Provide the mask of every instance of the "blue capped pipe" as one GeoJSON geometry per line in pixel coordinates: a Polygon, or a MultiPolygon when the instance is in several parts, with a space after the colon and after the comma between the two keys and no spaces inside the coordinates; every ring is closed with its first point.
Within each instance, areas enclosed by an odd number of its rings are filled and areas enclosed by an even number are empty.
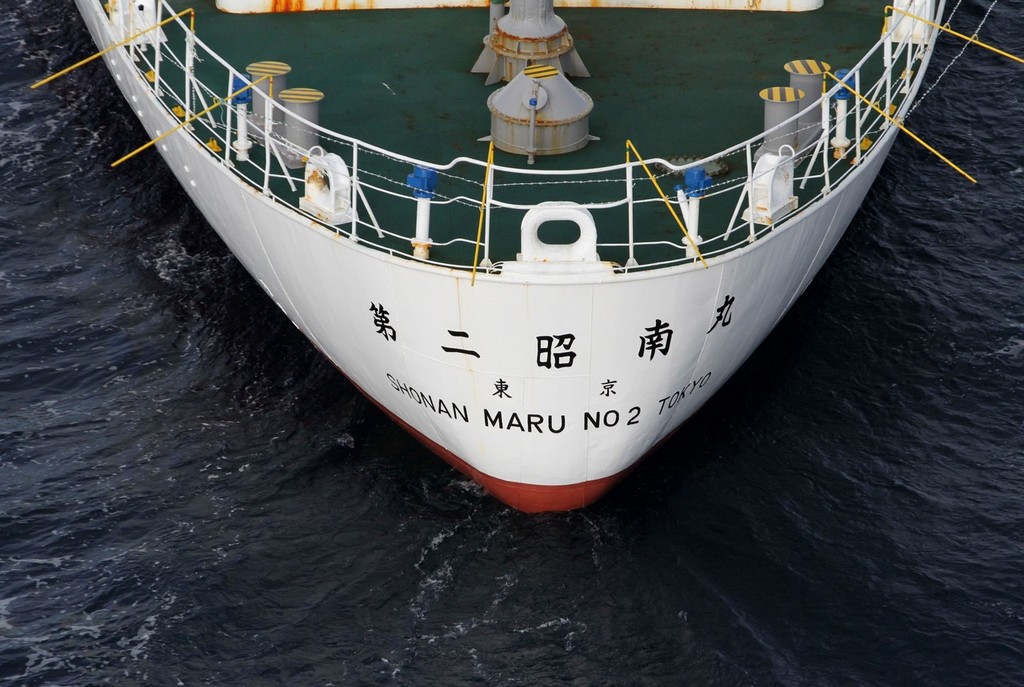
{"type": "MultiPolygon", "coordinates": [[[[232,98],[232,105],[247,105],[251,103],[253,98],[252,89],[250,88],[238,94],[232,98]]],[[[231,92],[233,93],[249,85],[250,81],[244,77],[236,75],[232,79],[232,87],[231,92]]]]}
{"type": "Polygon", "coordinates": [[[707,174],[703,166],[690,168],[686,170],[684,175],[685,187],[685,193],[688,198],[699,198],[703,196],[705,191],[712,185],[712,179],[707,174]]]}
{"type": "Polygon", "coordinates": [[[407,176],[406,184],[413,189],[413,196],[416,200],[417,208],[415,235],[411,242],[414,257],[423,260],[429,260],[429,250],[432,242],[429,236],[431,201],[438,182],[438,174],[436,170],[420,166],[415,166],[413,172],[407,176]]]}
{"type": "MultiPolygon", "coordinates": [[[[854,78],[849,69],[840,69],[835,74],[838,80],[842,82],[852,90],[855,86],[854,78]]],[[[842,100],[849,100],[853,98],[853,92],[842,86],[833,96],[833,99],[837,101],[842,100]]]]}
{"type": "MultiPolygon", "coordinates": [[[[248,107],[253,99],[252,87],[232,97],[231,102],[237,112],[236,139],[231,145],[238,161],[249,161],[249,152],[253,144],[248,135],[248,107]]],[[[232,79],[232,88],[231,93],[235,93],[250,84],[249,80],[236,74],[232,79]]]]}
{"type": "Polygon", "coordinates": [[[418,199],[432,199],[438,182],[438,174],[436,170],[431,169],[420,166],[415,166],[413,172],[407,176],[406,184],[413,189],[413,196],[418,199]]]}
{"type": "Polygon", "coordinates": [[[699,234],[700,210],[700,200],[703,196],[706,189],[711,186],[711,179],[702,166],[688,169],[684,173],[685,186],[679,185],[675,186],[677,198],[685,223],[690,240],[683,239],[687,257],[693,258],[699,255],[694,245],[699,245],[703,240],[699,234]]]}
{"type": "MultiPolygon", "coordinates": [[[[846,154],[851,142],[847,134],[848,101],[852,100],[853,92],[841,86],[832,97],[835,102],[836,114],[835,136],[831,139],[835,159],[842,159],[846,154]]],[[[836,72],[836,78],[851,89],[855,89],[855,75],[851,73],[849,69],[841,69],[836,72]]]]}

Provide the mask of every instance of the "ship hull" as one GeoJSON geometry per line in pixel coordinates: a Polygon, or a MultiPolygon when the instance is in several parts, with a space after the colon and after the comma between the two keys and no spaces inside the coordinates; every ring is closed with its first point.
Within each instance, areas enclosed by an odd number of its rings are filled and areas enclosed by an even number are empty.
{"type": "MultiPolygon", "coordinates": [[[[606,271],[525,279],[499,273],[470,273],[388,255],[325,228],[242,182],[196,139],[182,132],[160,141],[158,150],[187,193],[240,262],[296,326],[369,398],[426,446],[508,505],[528,512],[580,508],[598,499],[705,403],[754,351],[812,280],[845,232],[883,163],[898,130],[890,127],[879,136],[872,152],[828,194],[751,244],[711,260],[706,268],[699,263],[634,273],[606,271]]],[[[152,138],[177,124],[145,84],[124,51],[113,51],[104,58],[119,88],[152,138]]],[[[102,47],[113,42],[106,19],[95,0],[76,0],[95,42],[102,47]]]]}

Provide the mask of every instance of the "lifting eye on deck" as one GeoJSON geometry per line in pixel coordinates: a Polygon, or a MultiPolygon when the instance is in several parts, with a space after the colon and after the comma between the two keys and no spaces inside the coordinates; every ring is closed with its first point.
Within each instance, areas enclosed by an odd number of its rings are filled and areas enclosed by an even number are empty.
{"type": "Polygon", "coordinates": [[[528,211],[523,218],[521,225],[521,252],[516,259],[522,262],[599,262],[600,258],[597,252],[597,231],[593,217],[589,210],[575,203],[560,201],[542,202],[528,211]],[[557,221],[574,223],[579,230],[579,239],[570,243],[546,243],[540,239],[539,230],[544,224],[557,221]]]}

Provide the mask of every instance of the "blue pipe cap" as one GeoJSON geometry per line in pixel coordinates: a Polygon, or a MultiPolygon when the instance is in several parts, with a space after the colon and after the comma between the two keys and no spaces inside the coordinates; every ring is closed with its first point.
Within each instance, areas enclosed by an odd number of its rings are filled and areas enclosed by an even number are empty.
{"type": "MultiPolygon", "coordinates": [[[[232,105],[246,104],[246,105],[251,103],[253,98],[252,89],[248,89],[232,98],[232,105]]],[[[231,92],[235,92],[250,84],[249,80],[241,76],[235,75],[232,80],[232,87],[231,92]]]]}
{"type": "Polygon", "coordinates": [[[428,199],[433,197],[438,180],[438,174],[436,170],[431,169],[419,166],[415,166],[413,172],[407,176],[406,184],[413,189],[413,196],[417,198],[423,198],[428,199]]]}
{"type": "MultiPolygon", "coordinates": [[[[854,79],[849,69],[840,69],[835,74],[837,78],[851,88],[855,87],[854,79]]],[[[833,97],[834,100],[849,100],[853,98],[853,93],[845,88],[841,87],[840,88],[833,97]]]]}
{"type": "Polygon", "coordinates": [[[712,179],[707,174],[703,166],[691,168],[686,170],[684,176],[685,186],[686,184],[685,192],[688,198],[698,198],[704,195],[704,191],[710,187],[712,183],[712,179]]]}

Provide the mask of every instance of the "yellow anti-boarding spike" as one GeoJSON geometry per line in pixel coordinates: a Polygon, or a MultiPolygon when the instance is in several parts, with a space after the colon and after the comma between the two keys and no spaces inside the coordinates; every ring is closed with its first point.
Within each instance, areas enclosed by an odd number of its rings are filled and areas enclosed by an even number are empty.
{"type": "Polygon", "coordinates": [[[826,71],[826,75],[835,81],[841,86],[881,115],[909,136],[959,173],[973,183],[978,183],[975,179],[950,160],[940,153],[934,148],[908,129],[898,120],[887,114],[880,108],[830,71],[826,71]]]}

